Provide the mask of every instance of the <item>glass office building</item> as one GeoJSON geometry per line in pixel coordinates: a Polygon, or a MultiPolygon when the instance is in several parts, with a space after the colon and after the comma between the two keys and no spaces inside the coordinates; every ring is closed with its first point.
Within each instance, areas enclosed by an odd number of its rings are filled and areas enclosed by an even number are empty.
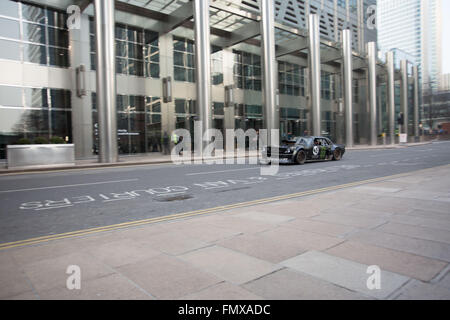
{"type": "Polygon", "coordinates": [[[411,62],[418,65],[420,77],[425,90],[431,87],[436,90],[439,85],[442,62],[441,49],[442,27],[442,0],[378,0],[378,41],[380,50],[384,52],[395,49],[408,53],[412,58],[411,62]]]}
{"type": "MultiPolygon", "coordinates": [[[[125,155],[161,152],[161,136],[178,128],[193,130],[195,121],[207,116],[213,129],[261,129],[266,127],[267,112],[276,114],[282,136],[318,132],[342,143],[345,139],[345,132],[342,60],[342,31],[349,28],[352,50],[353,70],[351,79],[353,143],[368,143],[367,79],[368,69],[366,43],[377,40],[376,30],[369,28],[366,23],[374,0],[309,0],[269,1],[274,18],[274,41],[269,43],[275,50],[274,64],[276,72],[265,77],[266,67],[270,62],[262,49],[269,40],[259,27],[266,22],[265,13],[256,0],[213,1],[209,7],[209,39],[208,50],[196,38],[195,29],[201,25],[201,18],[196,19],[201,1],[87,1],[67,0],[25,1],[3,0],[0,4],[0,132],[0,158],[4,159],[6,145],[16,143],[23,138],[29,139],[59,137],[75,145],[76,157],[80,159],[92,157],[101,152],[102,108],[113,108],[116,131],[110,133],[118,140],[118,154],[125,155]],[[107,58],[107,48],[99,47],[99,27],[95,20],[113,28],[111,40],[114,44],[113,57],[114,73],[110,74],[97,62],[107,58]],[[308,16],[318,16],[320,65],[309,66],[308,16]],[[114,80],[115,100],[108,105],[104,104],[104,92],[99,91],[99,76],[108,75],[114,80]],[[268,85],[264,78],[275,80],[276,105],[268,106],[264,94],[268,85]],[[74,18],[66,9],[73,4],[80,6],[81,12],[77,28],[68,28],[67,22],[74,18]],[[201,78],[204,65],[198,66],[198,55],[209,51],[208,82],[201,78]],[[96,13],[102,9],[95,6],[112,7],[115,13],[109,23],[96,13]],[[319,71],[318,94],[312,89],[311,68],[319,71]],[[232,102],[225,98],[231,89],[232,102]],[[206,106],[203,94],[207,90],[208,96],[206,106]],[[313,125],[318,116],[320,125],[313,125]],[[313,103],[315,96],[320,103],[313,103]]],[[[376,61],[379,87],[387,81],[384,76],[386,67],[381,61],[376,61]]]]}

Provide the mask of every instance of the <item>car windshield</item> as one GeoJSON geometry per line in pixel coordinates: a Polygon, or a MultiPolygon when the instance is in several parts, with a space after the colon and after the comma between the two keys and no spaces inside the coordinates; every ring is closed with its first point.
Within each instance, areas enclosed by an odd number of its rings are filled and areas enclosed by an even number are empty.
{"type": "Polygon", "coordinates": [[[310,143],[312,139],[311,137],[297,137],[295,138],[296,142],[296,143],[301,144],[299,143],[306,144],[310,144],[310,143]]]}

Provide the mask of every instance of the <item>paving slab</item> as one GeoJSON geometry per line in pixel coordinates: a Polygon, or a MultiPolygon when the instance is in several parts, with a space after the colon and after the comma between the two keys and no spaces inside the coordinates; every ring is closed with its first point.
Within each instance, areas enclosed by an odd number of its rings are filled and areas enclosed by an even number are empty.
{"type": "MultiPolygon", "coordinates": [[[[389,194],[398,192],[402,190],[401,188],[384,187],[371,185],[366,185],[368,186],[363,186],[357,187],[352,189],[352,192],[356,192],[364,194],[371,194],[381,196],[387,193],[389,194]]],[[[354,198],[360,198],[360,195],[358,195],[358,196],[354,198]]]]}
{"type": "MultiPolygon", "coordinates": [[[[420,199],[413,197],[408,198],[397,196],[387,195],[383,197],[383,203],[385,202],[387,206],[391,206],[398,211],[404,208],[404,212],[395,212],[398,213],[407,213],[415,209],[428,211],[435,212],[446,213],[450,213],[448,203],[434,200],[430,199],[420,199]]],[[[425,187],[421,186],[419,189],[423,189],[425,187]]],[[[380,203],[377,204],[380,205],[380,203]]]]}
{"type": "Polygon", "coordinates": [[[244,288],[266,299],[275,300],[351,300],[370,299],[370,297],[314,277],[288,269],[282,269],[243,285],[244,288]]]}
{"type": "Polygon", "coordinates": [[[306,250],[315,250],[320,251],[325,250],[338,244],[345,240],[340,238],[306,231],[292,228],[282,227],[281,226],[257,235],[263,237],[273,242],[284,241],[295,245],[305,249],[306,250]]]}
{"type": "Polygon", "coordinates": [[[0,253],[0,299],[6,298],[23,294],[33,293],[31,284],[24,273],[15,262],[12,255],[10,251],[4,251],[0,253]]]}
{"type": "Polygon", "coordinates": [[[172,223],[166,227],[166,231],[171,234],[176,233],[207,243],[212,243],[231,237],[235,236],[240,234],[240,232],[235,230],[223,227],[219,227],[208,223],[197,222],[195,218],[193,219],[179,221],[172,223]]]}
{"type": "Polygon", "coordinates": [[[327,235],[335,237],[342,237],[348,234],[357,230],[357,228],[351,226],[341,225],[325,222],[299,218],[294,220],[287,222],[281,225],[281,226],[285,227],[289,227],[305,231],[327,235]]]}
{"type": "Polygon", "coordinates": [[[419,226],[415,226],[399,223],[389,222],[377,228],[376,230],[387,233],[406,236],[408,237],[428,240],[447,243],[450,244],[450,232],[433,228],[419,226]]]}
{"type": "Polygon", "coordinates": [[[401,290],[399,295],[394,298],[400,300],[450,300],[450,289],[436,284],[425,283],[420,281],[414,281],[406,286],[401,290]]]}
{"type": "Polygon", "coordinates": [[[66,288],[56,288],[40,292],[39,298],[43,300],[154,300],[153,297],[125,278],[117,274],[112,274],[104,277],[88,280],[82,280],[80,289],[76,289],[70,290],[66,288]]]}
{"type": "Polygon", "coordinates": [[[326,253],[363,264],[368,265],[378,265],[381,269],[404,275],[413,278],[425,281],[429,281],[432,279],[447,266],[446,262],[440,261],[400,251],[374,246],[355,241],[347,241],[343,243],[327,250],[326,253]]]}
{"type": "Polygon", "coordinates": [[[437,198],[441,197],[445,198],[449,197],[447,192],[440,192],[436,191],[432,192],[425,190],[421,188],[422,190],[413,189],[411,190],[403,190],[391,195],[393,197],[397,197],[406,198],[426,200],[428,203],[430,200],[439,201],[437,198]]]}
{"type": "Polygon", "coordinates": [[[187,295],[180,298],[180,299],[185,300],[259,300],[263,299],[263,298],[239,286],[226,282],[222,282],[212,286],[198,292],[187,295]]]}
{"type": "Polygon", "coordinates": [[[234,215],[222,214],[224,215],[217,215],[208,217],[203,220],[214,226],[226,228],[233,231],[244,234],[253,234],[272,229],[277,225],[268,221],[259,221],[254,219],[252,220],[240,216],[240,214],[234,215]]]}
{"type": "Polygon", "coordinates": [[[358,228],[365,228],[369,229],[374,228],[383,224],[386,223],[387,220],[383,218],[376,218],[364,216],[351,215],[347,215],[339,213],[329,213],[325,214],[321,214],[310,219],[314,220],[350,226],[358,228]]]}
{"type": "Polygon", "coordinates": [[[242,235],[218,242],[217,244],[223,247],[234,250],[253,257],[273,263],[277,263],[279,262],[300,254],[306,251],[301,242],[294,242],[281,238],[276,241],[269,237],[264,236],[264,234],[259,234],[257,235],[242,235]]]}
{"type": "Polygon", "coordinates": [[[28,291],[17,295],[11,296],[9,296],[5,298],[0,298],[0,299],[9,300],[39,300],[39,296],[33,292],[32,291],[28,291]]]}
{"type": "Polygon", "coordinates": [[[395,222],[399,223],[419,226],[443,230],[450,231],[450,221],[430,218],[425,218],[411,215],[407,215],[395,214],[388,219],[392,222],[395,222]]]}
{"type": "Polygon", "coordinates": [[[215,275],[219,278],[234,284],[242,284],[272,272],[280,268],[280,267],[266,261],[260,260],[227,248],[216,246],[212,246],[181,255],[179,258],[200,269],[215,275]]]}
{"type": "Polygon", "coordinates": [[[160,254],[160,252],[149,247],[146,243],[129,239],[124,239],[126,240],[112,241],[101,245],[85,248],[85,251],[92,255],[96,259],[112,267],[117,267],[128,264],[132,264],[156,256],[160,254]]]}
{"type": "Polygon", "coordinates": [[[273,212],[279,212],[276,207],[274,207],[272,212],[270,213],[258,211],[253,211],[253,210],[245,212],[246,213],[240,213],[233,216],[244,220],[251,220],[264,222],[268,223],[277,224],[284,222],[293,220],[295,218],[290,216],[278,214],[274,214],[273,212]]]}
{"type": "Polygon", "coordinates": [[[183,261],[175,257],[162,254],[161,255],[133,264],[123,266],[116,269],[121,275],[129,279],[157,299],[176,299],[191,293],[197,292],[203,289],[223,281],[210,273],[209,273],[194,267],[190,264],[183,261]]]}
{"type": "Polygon", "coordinates": [[[384,198],[376,201],[370,200],[354,204],[350,207],[357,209],[362,209],[383,212],[396,213],[405,214],[411,211],[412,209],[411,207],[406,205],[400,204],[391,198],[383,197],[384,198]]]}
{"type": "Polygon", "coordinates": [[[351,216],[358,217],[364,217],[376,219],[381,219],[384,221],[386,221],[390,219],[390,217],[394,215],[394,213],[388,212],[385,211],[387,210],[376,210],[362,209],[351,207],[347,207],[337,211],[333,209],[327,209],[322,211],[322,214],[335,214],[337,213],[341,215],[351,216]]]}
{"type": "Polygon", "coordinates": [[[368,265],[358,263],[320,252],[314,251],[308,251],[308,252],[279,263],[284,266],[310,275],[348,289],[354,291],[379,299],[384,299],[407,282],[410,278],[381,269],[381,285],[380,289],[369,290],[366,283],[371,275],[367,273],[368,265]]]}
{"type": "Polygon", "coordinates": [[[402,251],[426,257],[446,262],[450,262],[450,245],[443,243],[426,240],[409,238],[408,237],[390,234],[374,230],[362,230],[348,236],[351,239],[373,245],[395,250],[402,251]]]}
{"type": "Polygon", "coordinates": [[[446,223],[450,222],[450,213],[444,212],[439,212],[435,211],[432,209],[414,209],[407,213],[409,216],[428,218],[433,219],[440,220],[446,223]]]}
{"type": "Polygon", "coordinates": [[[174,232],[170,232],[162,234],[154,235],[142,240],[148,247],[154,249],[155,251],[165,253],[171,255],[178,255],[207,246],[207,242],[202,241],[188,236],[183,233],[174,232]]]}
{"type": "Polygon", "coordinates": [[[446,272],[448,273],[441,279],[440,280],[438,283],[439,285],[448,288],[446,289],[450,289],[450,272],[446,272]]]}
{"type": "Polygon", "coordinates": [[[91,256],[85,253],[68,253],[70,254],[49,259],[41,260],[36,262],[23,265],[21,267],[38,294],[43,291],[59,287],[60,288],[65,288],[67,280],[69,276],[66,272],[69,266],[74,265],[80,267],[82,281],[102,277],[114,273],[111,269],[107,267],[101,262],[96,260],[91,256]]]}

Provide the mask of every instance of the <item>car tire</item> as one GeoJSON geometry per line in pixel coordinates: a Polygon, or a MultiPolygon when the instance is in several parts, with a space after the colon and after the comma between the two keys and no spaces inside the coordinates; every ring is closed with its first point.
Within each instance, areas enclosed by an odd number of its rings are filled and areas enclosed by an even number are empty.
{"type": "Polygon", "coordinates": [[[342,154],[340,150],[339,149],[335,149],[337,150],[334,150],[333,155],[333,159],[331,160],[336,161],[337,161],[341,160],[342,156],[342,154]]]}
{"type": "Polygon", "coordinates": [[[301,151],[298,151],[295,157],[295,163],[298,164],[303,165],[306,161],[306,154],[304,150],[299,150],[301,151]]]}

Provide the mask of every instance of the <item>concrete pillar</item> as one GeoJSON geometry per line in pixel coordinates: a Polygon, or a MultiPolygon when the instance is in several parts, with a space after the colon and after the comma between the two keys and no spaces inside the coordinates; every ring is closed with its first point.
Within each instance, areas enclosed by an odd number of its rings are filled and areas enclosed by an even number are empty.
{"type": "MultiPolygon", "coordinates": [[[[199,0],[194,0],[194,7],[195,40],[196,78],[197,103],[199,114],[199,119],[202,123],[202,136],[208,130],[212,128],[211,95],[211,54],[209,12],[209,1],[199,0]]],[[[195,141],[195,151],[200,155],[202,154],[203,146],[203,142],[195,141]]]]}
{"type": "MultiPolygon", "coordinates": [[[[234,85],[233,69],[234,63],[234,56],[231,48],[227,48],[222,51],[223,53],[223,63],[224,85],[224,92],[226,87],[230,86],[234,88],[232,89],[233,93],[233,100],[229,105],[225,105],[224,116],[224,129],[234,129],[235,125],[235,117],[234,119],[235,111],[235,99],[234,95],[236,92],[234,85]]],[[[226,94],[226,92],[223,93],[226,94]]]]}
{"type": "Polygon", "coordinates": [[[387,69],[387,104],[388,116],[389,120],[388,122],[390,143],[393,144],[395,143],[395,74],[394,57],[394,53],[395,52],[391,51],[386,53],[387,69]]]}
{"type": "Polygon", "coordinates": [[[319,17],[314,14],[310,14],[308,23],[309,25],[309,55],[308,53],[309,69],[310,97],[311,103],[312,129],[312,135],[319,136],[321,135],[321,110],[320,106],[321,100],[321,74],[320,51],[319,17]]]}
{"type": "Polygon", "coordinates": [[[368,60],[368,97],[370,120],[369,122],[370,130],[369,140],[371,145],[373,146],[377,144],[377,125],[376,121],[377,115],[377,110],[376,79],[376,68],[377,50],[375,42],[370,42],[367,44],[368,60]]]}
{"type": "Polygon", "coordinates": [[[418,69],[417,65],[413,67],[414,90],[414,134],[416,141],[419,137],[419,121],[420,123],[419,114],[419,80],[418,69]]]}
{"type": "Polygon", "coordinates": [[[175,102],[173,88],[174,84],[173,63],[173,37],[169,32],[159,37],[159,45],[160,55],[161,59],[165,59],[165,63],[160,63],[160,71],[161,87],[162,85],[162,79],[165,78],[170,77],[172,82],[172,101],[165,102],[161,95],[162,135],[165,131],[170,137],[173,130],[175,130],[175,102]]]}
{"type": "Polygon", "coordinates": [[[352,147],[353,145],[353,90],[352,86],[353,82],[353,74],[352,51],[352,37],[350,28],[342,31],[343,64],[343,83],[342,87],[344,91],[343,94],[344,109],[345,119],[345,143],[347,147],[352,147]]]}
{"type": "Polygon", "coordinates": [[[408,134],[408,69],[407,71],[408,65],[408,61],[406,60],[401,60],[401,111],[403,114],[402,133],[408,134]]]}
{"type": "Polygon", "coordinates": [[[272,146],[271,135],[272,129],[279,129],[280,122],[278,108],[276,99],[277,93],[277,78],[278,74],[275,51],[274,14],[274,2],[271,0],[261,0],[261,20],[260,24],[261,28],[262,50],[262,68],[263,82],[262,86],[263,92],[263,107],[265,127],[267,130],[268,135],[267,144],[272,146]]]}
{"type": "Polygon", "coordinates": [[[95,0],[95,15],[96,37],[97,61],[97,102],[99,122],[99,137],[100,145],[99,162],[110,163],[118,161],[117,121],[116,106],[116,81],[115,58],[115,18],[114,20],[115,8],[114,1],[95,0]]]}
{"type": "Polygon", "coordinates": [[[72,126],[73,142],[75,146],[75,158],[80,159],[87,158],[93,155],[93,134],[92,111],[92,103],[89,80],[90,58],[89,16],[85,14],[81,15],[80,29],[69,29],[70,45],[70,59],[73,69],[72,79],[74,84],[77,84],[76,77],[77,77],[75,68],[84,65],[86,71],[80,75],[86,82],[82,84],[86,90],[86,95],[78,97],[76,88],[72,92],[71,102],[72,106],[72,126]]]}

